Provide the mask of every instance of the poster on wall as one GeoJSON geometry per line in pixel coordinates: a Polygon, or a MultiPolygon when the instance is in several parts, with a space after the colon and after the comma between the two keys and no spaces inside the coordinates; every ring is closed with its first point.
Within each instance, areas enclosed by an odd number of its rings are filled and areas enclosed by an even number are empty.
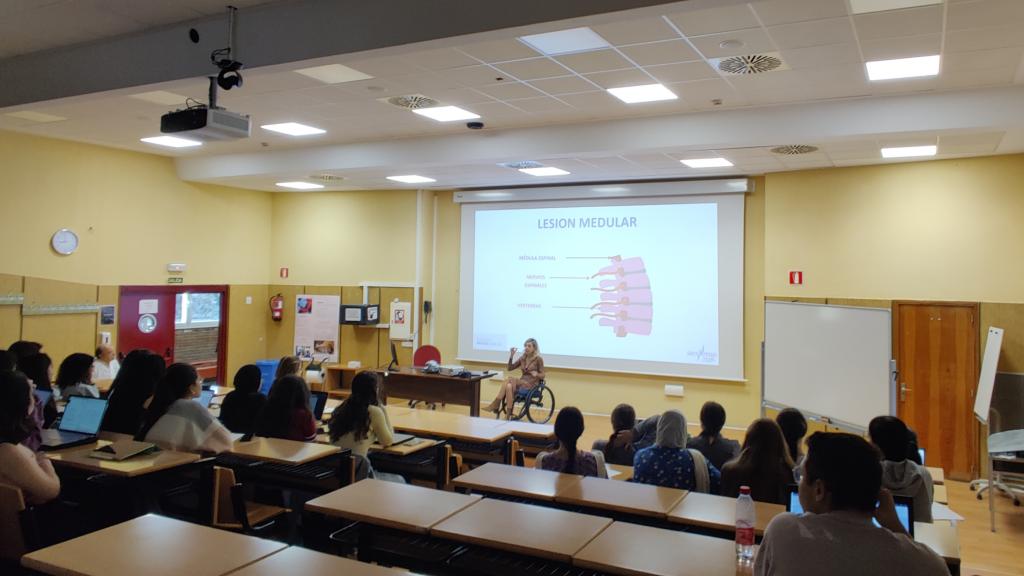
{"type": "Polygon", "coordinates": [[[295,320],[294,354],[304,360],[338,362],[338,344],[340,304],[340,295],[296,295],[295,320]]]}
{"type": "Polygon", "coordinates": [[[408,340],[412,338],[411,321],[411,303],[395,301],[391,303],[391,315],[389,336],[391,340],[408,340]]]}

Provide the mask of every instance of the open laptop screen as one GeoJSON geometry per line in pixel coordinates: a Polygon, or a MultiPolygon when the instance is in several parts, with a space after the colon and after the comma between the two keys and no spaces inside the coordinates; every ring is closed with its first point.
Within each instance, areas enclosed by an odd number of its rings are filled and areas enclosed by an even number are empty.
{"type": "Polygon", "coordinates": [[[72,396],[68,400],[59,428],[61,431],[74,432],[92,435],[98,433],[107,405],[107,400],[77,396],[72,396]]]}
{"type": "Polygon", "coordinates": [[[310,409],[313,414],[315,419],[318,421],[322,419],[328,396],[326,392],[320,392],[312,391],[310,394],[310,409]]]}
{"type": "MultiPolygon", "coordinates": [[[[903,526],[907,533],[913,537],[912,502],[912,498],[901,496],[894,496],[895,509],[900,522],[903,526]]],[[[787,504],[787,511],[797,514],[803,513],[803,509],[799,499],[798,488],[794,484],[791,488],[789,500],[787,504]]],[[[876,520],[872,520],[876,526],[880,526],[876,520]]]]}
{"type": "Polygon", "coordinates": [[[192,399],[198,402],[205,407],[209,407],[211,403],[214,396],[214,391],[209,389],[205,389],[201,391],[199,396],[192,399]]]}

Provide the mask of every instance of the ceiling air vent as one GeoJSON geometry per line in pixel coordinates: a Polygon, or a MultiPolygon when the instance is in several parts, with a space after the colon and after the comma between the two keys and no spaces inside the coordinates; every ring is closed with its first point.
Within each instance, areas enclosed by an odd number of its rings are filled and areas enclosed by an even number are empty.
{"type": "Polygon", "coordinates": [[[405,109],[412,110],[437,107],[440,104],[435,100],[420,94],[412,94],[380,99],[383,101],[394,106],[405,109]]]}
{"type": "Polygon", "coordinates": [[[331,174],[323,174],[315,174],[308,176],[309,180],[329,185],[338,183],[347,179],[342,176],[331,174]]]}
{"type": "Polygon", "coordinates": [[[519,161],[517,162],[512,162],[500,163],[499,165],[507,168],[519,170],[521,169],[538,168],[545,166],[539,162],[533,161],[519,161]]]}
{"type": "Polygon", "coordinates": [[[764,53],[723,58],[711,59],[712,64],[722,72],[733,75],[741,75],[758,74],[772,71],[788,69],[778,53],[764,53]]]}
{"type": "Polygon", "coordinates": [[[797,155],[806,154],[818,151],[818,147],[807,145],[784,145],[782,146],[778,146],[770,149],[771,152],[775,154],[786,155],[797,155]]]}

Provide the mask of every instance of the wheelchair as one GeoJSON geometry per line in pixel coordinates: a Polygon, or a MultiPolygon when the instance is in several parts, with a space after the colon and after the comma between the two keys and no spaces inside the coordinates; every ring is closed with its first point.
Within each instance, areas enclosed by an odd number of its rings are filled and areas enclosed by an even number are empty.
{"type": "Polygon", "coordinates": [[[517,390],[513,402],[510,412],[503,397],[497,416],[500,418],[502,413],[511,416],[511,420],[519,421],[525,417],[532,423],[544,424],[550,421],[556,407],[554,393],[546,384],[546,380],[540,380],[533,388],[517,390]]]}

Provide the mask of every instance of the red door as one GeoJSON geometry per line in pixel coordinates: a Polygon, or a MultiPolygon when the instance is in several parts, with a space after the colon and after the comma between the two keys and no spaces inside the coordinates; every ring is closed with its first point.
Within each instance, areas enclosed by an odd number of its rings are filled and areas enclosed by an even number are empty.
{"type": "Polygon", "coordinates": [[[142,287],[121,287],[119,300],[120,308],[117,344],[119,354],[126,354],[133,350],[143,348],[163,356],[169,366],[174,360],[175,326],[175,292],[142,287]]]}

